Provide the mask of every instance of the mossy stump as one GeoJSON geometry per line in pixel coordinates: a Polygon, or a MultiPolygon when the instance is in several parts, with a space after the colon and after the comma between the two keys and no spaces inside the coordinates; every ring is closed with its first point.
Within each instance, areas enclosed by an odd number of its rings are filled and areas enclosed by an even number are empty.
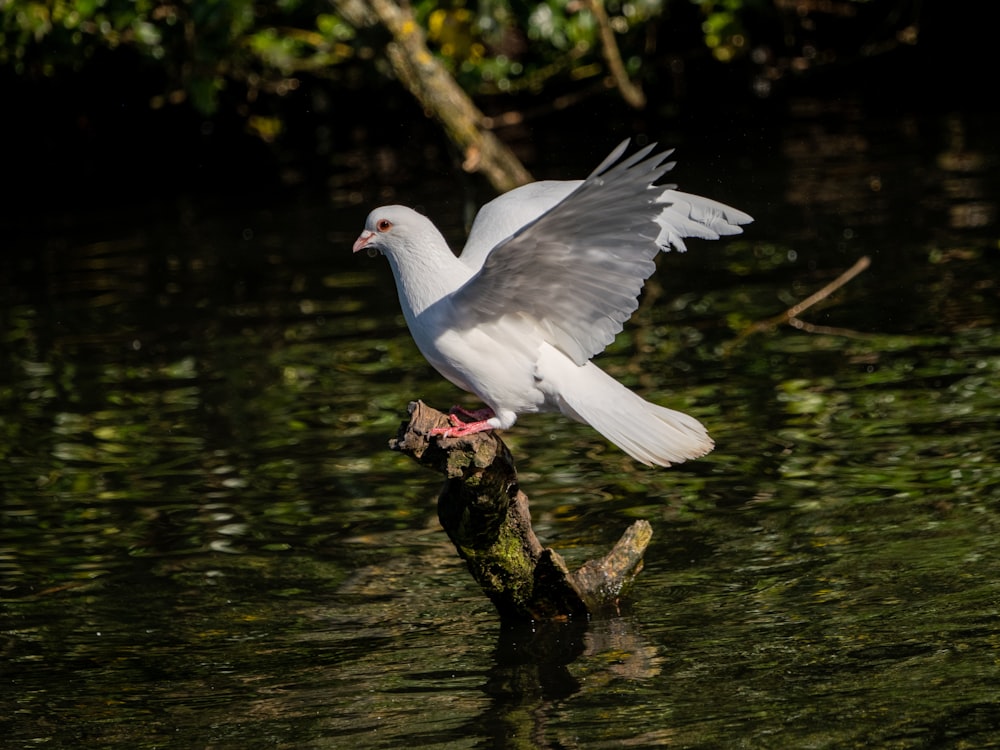
{"type": "Polygon", "coordinates": [[[642,558],[653,531],[645,519],[633,523],[604,558],[587,562],[578,570],[571,573],[559,553],[543,547],[532,529],[527,497],[519,488],[514,462],[508,448],[493,431],[455,438],[431,437],[431,429],[448,425],[448,416],[418,401],[409,404],[410,420],[402,423],[397,437],[390,441],[390,448],[410,456],[419,463],[443,474],[447,478],[438,499],[438,514],[443,527],[472,574],[504,619],[554,620],[581,617],[615,608],[642,568],[642,558]]]}

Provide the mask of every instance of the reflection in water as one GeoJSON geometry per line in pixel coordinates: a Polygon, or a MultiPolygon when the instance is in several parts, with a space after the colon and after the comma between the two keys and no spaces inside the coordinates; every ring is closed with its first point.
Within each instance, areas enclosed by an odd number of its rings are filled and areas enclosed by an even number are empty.
{"type": "Polygon", "coordinates": [[[665,256],[634,321],[601,361],[614,376],[710,424],[719,448],[706,459],[662,472],[640,468],[585,429],[551,417],[527,418],[507,435],[532,501],[537,531],[573,563],[608,547],[635,517],[649,518],[656,534],[629,613],[607,620],[517,628],[500,626],[440,530],[433,505],[438,479],[385,449],[413,396],[447,407],[457,396],[419,357],[401,321],[387,269],[349,255],[359,214],[322,205],[230,213],[184,205],[175,214],[56,226],[48,236],[17,240],[0,261],[0,672],[0,731],[11,744],[120,747],[469,747],[978,745],[995,731],[999,520],[1000,303],[995,278],[996,180],[992,124],[973,119],[870,121],[858,110],[804,102],[783,143],[783,164],[762,162],[747,172],[746,194],[727,197],[758,216],[752,233],[727,246],[665,256]],[[825,334],[782,328],[731,346],[742,327],[781,312],[867,253],[873,267],[808,315],[825,334]]]}
{"type": "Polygon", "coordinates": [[[990,161],[983,152],[966,148],[965,125],[961,117],[953,115],[947,119],[948,141],[945,150],[938,156],[938,165],[945,174],[942,186],[949,201],[949,225],[956,229],[971,229],[988,227],[996,223],[996,207],[995,198],[991,201],[986,188],[984,177],[990,161]]]}
{"type": "MultiPolygon", "coordinates": [[[[912,116],[889,122],[884,130],[872,124],[858,104],[805,99],[796,103],[796,119],[783,143],[783,154],[790,164],[785,203],[802,208],[820,219],[827,213],[841,220],[844,240],[850,240],[865,227],[882,225],[899,232],[898,216],[910,213],[909,225],[934,231],[943,211],[950,229],[982,229],[996,224],[996,198],[986,178],[993,157],[967,145],[966,120],[957,114],[946,118],[941,149],[930,155],[922,142],[926,139],[925,126],[912,116]],[[924,190],[899,189],[912,179],[921,183],[924,190]],[[900,202],[912,201],[907,208],[900,202]]],[[[810,223],[811,230],[837,231],[820,220],[810,223]]]]}
{"type": "Polygon", "coordinates": [[[600,700],[618,680],[646,681],[658,674],[654,648],[630,631],[634,628],[628,619],[618,617],[608,620],[522,624],[508,624],[502,627],[490,671],[483,689],[492,699],[487,711],[469,724],[469,734],[488,731],[494,742],[501,746],[515,738],[531,741],[542,747],[549,746],[557,736],[556,746],[573,746],[574,742],[559,723],[564,707],[575,701],[600,700]],[[587,673],[573,674],[573,664],[587,664],[587,673]]]}

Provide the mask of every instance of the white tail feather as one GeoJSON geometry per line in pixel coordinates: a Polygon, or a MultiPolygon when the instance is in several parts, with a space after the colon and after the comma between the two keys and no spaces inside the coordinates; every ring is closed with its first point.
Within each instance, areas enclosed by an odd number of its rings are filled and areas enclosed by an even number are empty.
{"type": "Polygon", "coordinates": [[[714,444],[703,425],[689,415],[648,402],[612,378],[591,362],[579,366],[559,351],[543,345],[538,362],[537,372],[544,390],[552,395],[566,416],[591,426],[632,457],[644,464],[666,466],[702,456],[711,451],[714,444]]]}

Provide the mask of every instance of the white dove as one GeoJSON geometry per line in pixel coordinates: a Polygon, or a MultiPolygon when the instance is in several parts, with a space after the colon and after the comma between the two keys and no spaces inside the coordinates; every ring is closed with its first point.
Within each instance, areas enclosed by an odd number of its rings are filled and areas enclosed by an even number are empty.
{"type": "Polygon", "coordinates": [[[353,250],[379,251],[389,259],[404,317],[419,349],[436,370],[458,387],[475,394],[490,408],[474,412],[453,408],[449,427],[434,432],[448,438],[513,426],[519,414],[556,411],[592,427],[643,464],[664,466],[705,455],[714,445],[705,428],[691,416],[645,401],[589,360],[606,348],[636,309],[643,282],[655,271],[654,256],[671,246],[684,252],[683,236],[710,239],[741,232],[740,225],[753,221],[749,215],[718,202],[653,184],[675,165],[663,161],[673,150],[652,154],[655,143],[624,159],[627,139],[584,181],[542,181],[519,187],[487,203],[478,213],[461,256],[455,257],[441,233],[428,218],[405,206],[384,206],[371,212],[353,250]]]}

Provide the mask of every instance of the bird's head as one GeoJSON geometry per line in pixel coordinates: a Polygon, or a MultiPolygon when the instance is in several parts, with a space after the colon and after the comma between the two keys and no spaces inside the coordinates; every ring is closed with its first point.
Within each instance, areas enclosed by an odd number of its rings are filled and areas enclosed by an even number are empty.
{"type": "Polygon", "coordinates": [[[468,279],[471,272],[450,250],[444,237],[427,217],[407,207],[392,205],[378,208],[369,214],[363,230],[353,246],[354,253],[364,249],[372,256],[379,253],[385,256],[394,277],[404,311],[415,315],[457,288],[468,279]]]}
{"type": "Polygon", "coordinates": [[[372,258],[378,253],[385,255],[392,255],[419,241],[427,231],[429,226],[433,232],[433,226],[427,218],[406,206],[390,205],[375,209],[367,217],[364,229],[353,245],[353,253],[364,249],[372,258]]]}

